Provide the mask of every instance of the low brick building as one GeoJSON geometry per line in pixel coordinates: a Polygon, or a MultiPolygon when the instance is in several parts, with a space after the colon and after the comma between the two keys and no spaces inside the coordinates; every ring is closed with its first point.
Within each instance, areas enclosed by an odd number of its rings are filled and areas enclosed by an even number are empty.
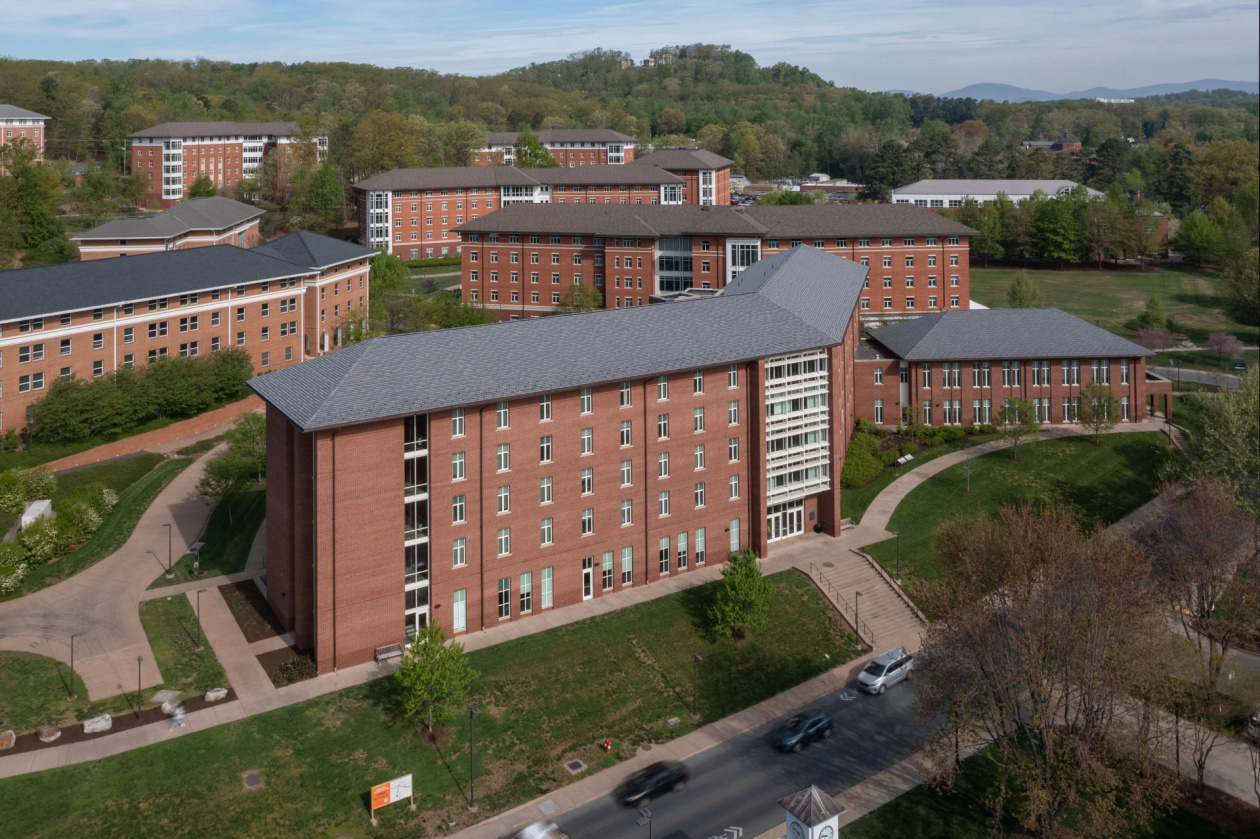
{"type": "Polygon", "coordinates": [[[913,408],[916,420],[928,426],[987,424],[996,422],[1003,405],[1010,399],[1027,399],[1042,424],[1079,422],[1082,393],[1087,384],[1096,380],[1107,385],[1120,405],[1119,422],[1141,421],[1157,409],[1171,411],[1171,382],[1146,368],[1151,351],[1057,309],[985,309],[927,315],[870,330],[858,349],[855,367],[857,417],[890,427],[910,418],[906,410],[913,408]]]}
{"type": "MultiPolygon", "coordinates": [[[[632,137],[609,129],[544,129],[532,132],[561,167],[570,168],[599,164],[621,165],[631,163],[635,160],[636,139],[632,137]]],[[[474,166],[513,165],[515,161],[515,146],[522,132],[488,132],[487,147],[472,152],[469,163],[474,166]]]]}
{"type": "Polygon", "coordinates": [[[375,648],[405,641],[430,620],[458,636],[724,561],[730,552],[751,544],[763,557],[774,541],[816,527],[835,536],[841,523],[838,480],[854,415],[853,358],[860,332],[858,301],[868,269],[854,262],[802,246],[763,260],[739,275],[712,299],[385,337],[250,382],[268,405],[267,585],[269,602],[301,648],[313,648],[321,672],[371,660],[375,648]]]}
{"type": "Polygon", "coordinates": [[[9,104],[0,104],[0,145],[11,143],[24,143],[35,151],[37,160],[43,160],[46,143],[46,124],[50,117],[9,104]]]}
{"type": "Polygon", "coordinates": [[[976,231],[925,208],[887,205],[761,206],[602,206],[580,208],[553,204],[517,204],[457,227],[463,237],[462,292],[464,299],[483,303],[506,320],[554,313],[567,287],[578,282],[600,290],[606,308],[635,307],[685,292],[710,294],[725,287],[738,273],[763,258],[803,244],[853,260],[871,269],[858,304],[862,319],[874,320],[969,308],[969,237],[976,231]]]}
{"type": "Polygon", "coordinates": [[[150,216],[117,219],[72,237],[79,247],[81,260],[89,260],[225,244],[251,249],[259,243],[259,220],[265,212],[253,206],[221,196],[185,200],[168,209],[150,216]]]}
{"type": "Polygon", "coordinates": [[[357,245],[302,231],[251,251],[231,245],[166,251],[125,258],[91,260],[0,272],[0,431],[24,427],[28,409],[60,377],[95,378],[171,356],[196,356],[231,346],[248,350],[257,371],[270,371],[313,358],[338,347],[343,312],[367,306],[369,261],[374,252],[357,245]]]}

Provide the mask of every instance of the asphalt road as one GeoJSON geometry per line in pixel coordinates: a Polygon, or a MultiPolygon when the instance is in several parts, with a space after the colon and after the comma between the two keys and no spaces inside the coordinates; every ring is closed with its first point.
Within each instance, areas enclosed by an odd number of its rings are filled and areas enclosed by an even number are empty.
{"type": "MultiPolygon", "coordinates": [[[[845,702],[837,692],[810,707],[822,708],[834,721],[833,737],[813,744],[794,754],[781,754],[770,745],[771,736],[786,722],[787,716],[718,745],[685,761],[692,777],[684,791],[666,794],[647,804],[652,814],[652,839],[729,839],[734,832],[722,833],[727,828],[741,828],[746,839],[782,824],[784,814],[777,801],[813,783],[831,794],[849,788],[917,751],[916,688],[913,683],[902,683],[880,698],[861,694],[845,702]]],[[[640,817],[636,809],[623,806],[609,795],[554,819],[572,839],[648,839],[648,826],[635,824],[640,817]]]]}
{"type": "MultiPolygon", "coordinates": [[[[1182,368],[1174,368],[1176,379],[1204,384],[1214,385],[1230,389],[1237,389],[1239,385],[1238,376],[1229,374],[1200,371],[1182,368]]],[[[1150,366],[1151,371],[1164,375],[1169,375],[1169,369],[1165,366],[1150,366]]]]}

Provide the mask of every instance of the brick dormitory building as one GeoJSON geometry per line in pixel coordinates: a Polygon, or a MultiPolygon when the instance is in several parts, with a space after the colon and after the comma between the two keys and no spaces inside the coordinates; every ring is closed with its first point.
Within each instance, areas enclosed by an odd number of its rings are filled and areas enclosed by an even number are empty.
{"type": "MultiPolygon", "coordinates": [[[[635,162],[636,139],[632,137],[609,129],[543,129],[533,133],[561,167],[572,168],[597,164],[620,165],[635,162]]],[[[476,166],[511,165],[515,159],[515,146],[522,132],[490,132],[487,137],[487,146],[471,153],[469,163],[476,166]]]]}
{"type": "MultiPolygon", "coordinates": [[[[763,557],[777,541],[813,528],[836,537],[842,514],[838,481],[855,419],[875,419],[876,399],[927,402],[939,387],[935,378],[899,397],[880,397],[873,382],[880,365],[893,389],[903,360],[917,377],[928,365],[981,362],[981,373],[1021,368],[1028,383],[1034,358],[1087,375],[1095,358],[1105,362],[1111,385],[1135,406],[1169,385],[1145,372],[1146,350],[1057,311],[953,311],[881,327],[863,342],[860,304],[873,268],[805,245],[779,251],[733,276],[711,297],[374,339],[250,382],[267,404],[267,598],[300,647],[312,649],[321,673],[370,660],[378,648],[405,641],[430,620],[456,636],[532,616],[726,560],[728,552],[750,545],[763,557]]],[[[991,399],[1016,392],[1009,387],[959,394],[991,399]]],[[[928,422],[955,421],[951,415],[924,411],[928,422]]]]}
{"type": "Polygon", "coordinates": [[[226,244],[251,249],[259,244],[259,223],[264,211],[256,207],[221,196],[185,200],[166,210],[149,216],[116,219],[70,238],[78,244],[81,259],[85,261],[97,259],[226,244]]]}
{"type": "Polygon", "coordinates": [[[359,238],[362,243],[407,259],[442,257],[461,252],[459,225],[476,220],[504,207],[519,204],[648,205],[728,205],[730,200],[730,160],[700,149],[663,149],[628,165],[597,163],[571,168],[524,169],[511,166],[475,166],[401,169],[385,172],[354,184],[359,223],[359,238]]]}
{"type": "Polygon", "coordinates": [[[239,347],[249,352],[257,372],[271,371],[322,355],[341,344],[340,324],[346,311],[362,309],[367,304],[369,261],[374,252],[361,246],[302,231],[250,250],[226,244],[20,269],[0,272],[0,431],[25,427],[28,409],[60,377],[94,378],[170,356],[196,356],[229,347],[239,347]]]}

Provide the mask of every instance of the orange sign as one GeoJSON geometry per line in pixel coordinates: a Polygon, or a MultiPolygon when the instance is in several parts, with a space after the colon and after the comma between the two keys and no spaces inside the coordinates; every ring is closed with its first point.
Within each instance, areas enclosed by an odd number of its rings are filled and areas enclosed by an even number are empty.
{"type": "Polygon", "coordinates": [[[371,791],[371,809],[373,810],[386,806],[390,803],[390,783],[386,783],[374,786],[371,791]]]}
{"type": "Polygon", "coordinates": [[[412,776],[409,774],[385,783],[374,786],[371,791],[371,810],[373,811],[406,798],[411,798],[413,794],[412,789],[412,776]]]}

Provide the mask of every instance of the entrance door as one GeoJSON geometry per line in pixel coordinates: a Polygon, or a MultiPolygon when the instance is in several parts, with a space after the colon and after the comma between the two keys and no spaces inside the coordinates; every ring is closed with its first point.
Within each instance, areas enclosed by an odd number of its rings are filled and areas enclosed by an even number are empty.
{"type": "Polygon", "coordinates": [[[582,560],[582,596],[583,600],[591,599],[593,595],[593,557],[587,557],[582,560]]]}
{"type": "Polygon", "coordinates": [[[769,541],[775,541],[797,535],[804,532],[803,500],[798,500],[771,506],[768,511],[768,525],[769,541]]]}

